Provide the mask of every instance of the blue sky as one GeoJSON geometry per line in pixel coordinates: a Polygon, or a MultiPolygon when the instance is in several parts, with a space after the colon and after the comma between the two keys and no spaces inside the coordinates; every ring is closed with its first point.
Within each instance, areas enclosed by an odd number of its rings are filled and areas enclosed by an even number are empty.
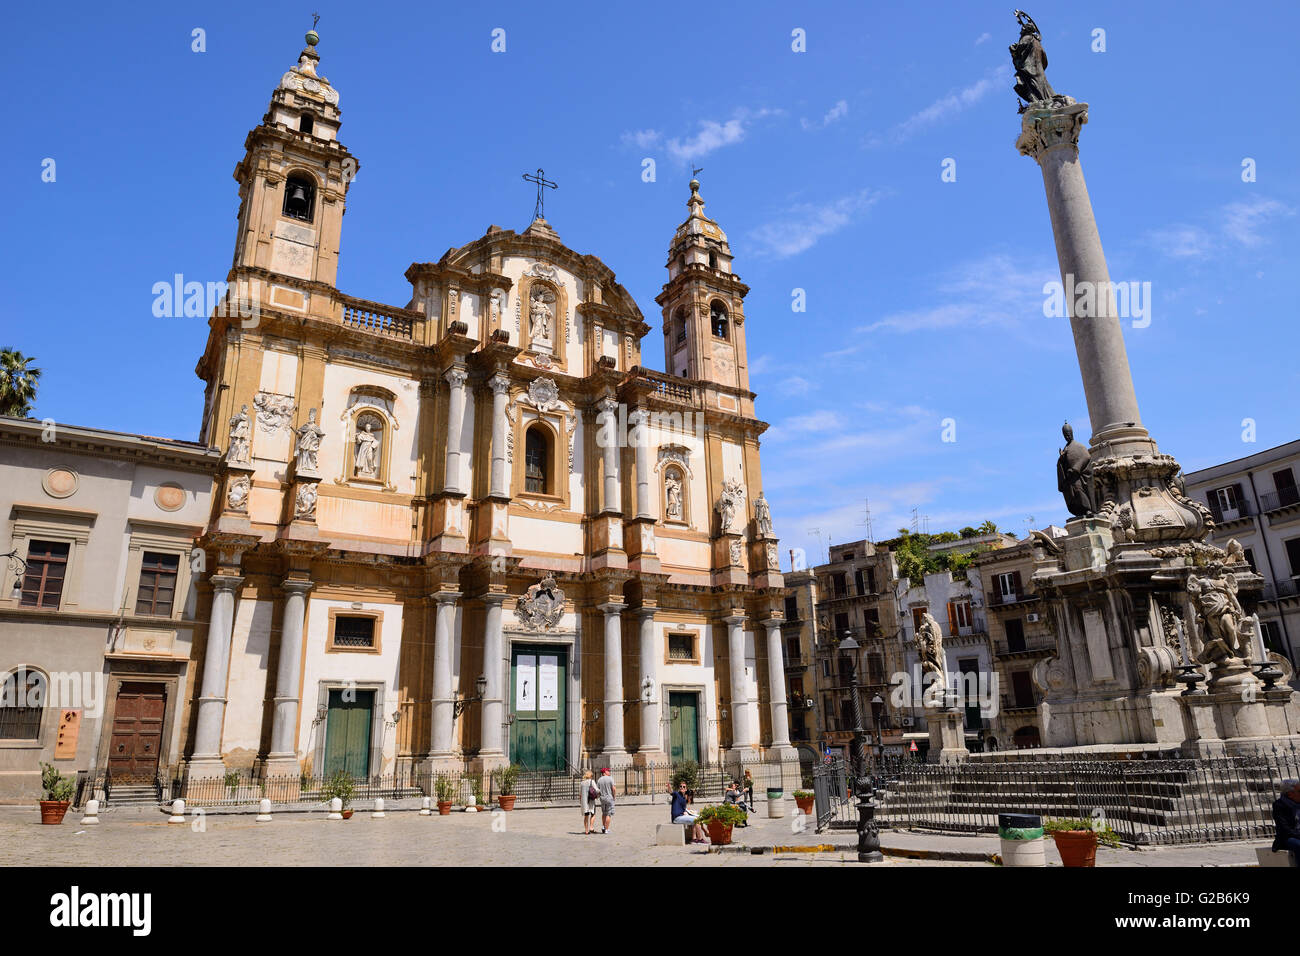
{"type": "MultiPolygon", "coordinates": [[[[1043,283],[1058,278],[1040,171],[1013,148],[1019,126],[1006,46],[1018,35],[1009,4],[734,4],[542,5],[348,4],[322,1],[310,7],[247,3],[26,4],[9,12],[1,67],[6,227],[0,241],[0,344],[21,349],[45,369],[35,414],[71,423],[193,439],[203,394],[193,370],[206,336],[204,320],[153,318],[151,287],[178,272],[201,281],[224,279],[233,249],[237,195],[231,173],[281,74],[296,60],[312,8],[321,13],[321,70],[341,93],[342,139],[362,163],[345,216],[339,286],[349,294],[404,305],[406,268],[480,236],[489,224],[524,229],[535,198],[519,174],[542,166],[561,188],[547,197],[547,217],[569,246],[609,263],[650,321],[645,362],[663,368],[658,306],[668,240],[685,214],[690,161],[700,166],[707,209],[730,235],[737,271],[750,286],[746,327],[759,415],[773,426],[763,445],[764,482],[783,544],[816,554],[831,540],[864,537],[864,498],[870,501],[875,538],[889,537],[918,511],[935,531],[990,519],[1015,532],[1067,517],[1053,481],[1060,422],[1067,417],[1088,437],[1086,408],[1066,320],[1043,317],[1043,283]],[[491,52],[492,29],[506,30],[506,52],[491,52]],[[656,182],[642,181],[643,158],[656,159],[656,182]],[[792,312],[793,289],[805,289],[807,312],[792,312]],[[206,31],[206,52],[191,51],[193,28],[206,31]],[[45,157],[56,160],[56,182],[40,179],[45,157]],[[793,29],[806,31],[806,53],[791,50],[793,29]],[[956,160],[956,182],[941,181],[943,160],[956,160]],[[946,418],[955,420],[956,441],[941,440],[946,418]]],[[[1124,329],[1145,424],[1188,471],[1297,438],[1299,395],[1293,282],[1298,235],[1296,7],[1277,4],[1037,2],[1030,11],[1042,29],[1054,88],[1092,105],[1081,154],[1113,280],[1152,283],[1150,325],[1124,329]],[[1242,443],[1244,418],[1256,421],[1256,444],[1242,443]],[[1242,182],[1243,159],[1255,160],[1257,181],[1242,182]],[[1105,30],[1105,52],[1093,52],[1095,29],[1105,30]]]]}

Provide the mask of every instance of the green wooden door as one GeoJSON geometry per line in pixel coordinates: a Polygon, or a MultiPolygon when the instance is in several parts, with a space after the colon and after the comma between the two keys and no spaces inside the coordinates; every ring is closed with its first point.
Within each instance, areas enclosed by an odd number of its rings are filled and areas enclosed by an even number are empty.
{"type": "Polygon", "coordinates": [[[670,720],[670,747],[672,762],[687,760],[698,762],[699,758],[698,739],[698,695],[690,692],[669,692],[670,720]]]}
{"type": "Polygon", "coordinates": [[[514,646],[511,658],[511,760],[529,771],[563,770],[565,766],[567,652],[566,648],[514,646]]]}
{"type": "Polygon", "coordinates": [[[326,749],[323,775],[327,778],[342,769],[354,777],[363,778],[369,775],[372,718],[374,691],[356,691],[330,690],[326,728],[326,749]]]}

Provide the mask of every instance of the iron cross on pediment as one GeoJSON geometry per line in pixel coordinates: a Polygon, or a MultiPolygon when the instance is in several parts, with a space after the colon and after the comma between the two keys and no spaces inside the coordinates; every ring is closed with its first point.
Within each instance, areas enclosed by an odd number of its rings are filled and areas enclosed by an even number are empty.
{"type": "Polygon", "coordinates": [[[522,179],[537,184],[537,193],[534,216],[534,221],[544,218],[544,188],[557,189],[559,185],[545,178],[543,169],[539,168],[535,175],[523,174],[522,179]]]}

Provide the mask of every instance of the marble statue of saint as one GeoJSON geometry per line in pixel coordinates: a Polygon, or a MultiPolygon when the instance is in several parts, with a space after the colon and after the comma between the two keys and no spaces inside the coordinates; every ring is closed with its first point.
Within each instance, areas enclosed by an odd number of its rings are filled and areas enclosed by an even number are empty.
{"type": "Polygon", "coordinates": [[[667,501],[667,517],[671,519],[680,519],[682,515],[682,490],[681,483],[674,475],[669,475],[666,480],[665,485],[667,501]]]}
{"type": "Polygon", "coordinates": [[[764,495],[761,491],[754,501],[755,519],[759,534],[765,536],[773,534],[770,507],[764,495]]]}
{"type": "Polygon", "coordinates": [[[1211,639],[1222,641],[1229,652],[1238,657],[1249,657],[1250,650],[1246,645],[1246,636],[1241,629],[1245,614],[1237,598],[1237,584],[1235,575],[1229,573],[1217,578],[1199,578],[1195,575],[1190,575],[1187,582],[1187,589],[1206,632],[1211,639]]]}
{"type": "Polygon", "coordinates": [[[1067,423],[1063,425],[1062,432],[1067,444],[1059,453],[1057,468],[1058,489],[1063,495],[1067,509],[1074,517],[1091,517],[1095,511],[1092,495],[1092,469],[1089,451],[1085,446],[1075,440],[1072,427],[1067,423]]]}
{"type": "Polygon", "coordinates": [[[551,343],[551,326],[553,314],[547,299],[553,298],[545,289],[538,289],[532,294],[530,302],[529,329],[530,340],[540,343],[551,343]]]}
{"type": "Polygon", "coordinates": [[[246,404],[241,407],[241,411],[230,420],[230,442],[227,456],[227,460],[233,462],[247,462],[249,458],[249,441],[251,430],[251,422],[246,404]]]}
{"type": "Polygon", "coordinates": [[[1019,39],[1009,47],[1015,71],[1014,91],[1027,104],[1064,105],[1067,98],[1055,93],[1045,75],[1048,60],[1042,45],[1040,32],[1033,20],[1021,10],[1016,10],[1015,15],[1021,27],[1019,39]]]}
{"type": "Polygon", "coordinates": [[[366,420],[356,435],[355,474],[361,477],[374,478],[378,476],[379,466],[379,439],[372,431],[372,421],[366,420]]]}
{"type": "Polygon", "coordinates": [[[317,408],[310,408],[308,420],[297,431],[296,456],[296,471],[301,472],[315,472],[317,465],[317,455],[321,441],[325,433],[319,426],[317,422],[317,408]]]}
{"type": "Polygon", "coordinates": [[[938,695],[941,700],[946,691],[946,674],[942,634],[939,624],[927,610],[923,615],[915,636],[915,641],[923,677],[932,672],[935,676],[930,686],[939,689],[929,693],[938,695]]]}

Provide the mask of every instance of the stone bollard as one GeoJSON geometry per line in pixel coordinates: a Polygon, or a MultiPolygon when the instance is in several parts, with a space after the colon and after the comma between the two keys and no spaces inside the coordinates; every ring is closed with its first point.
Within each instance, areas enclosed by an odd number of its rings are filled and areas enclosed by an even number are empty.
{"type": "Polygon", "coordinates": [[[271,809],[271,801],[267,798],[262,798],[259,803],[259,812],[255,818],[256,822],[272,822],[271,809]]]}
{"type": "Polygon", "coordinates": [[[342,810],[342,802],[341,798],[335,797],[330,800],[329,808],[329,812],[327,816],[327,820],[336,820],[343,821],[342,810]]]}
{"type": "Polygon", "coordinates": [[[79,823],[83,826],[96,825],[100,823],[98,816],[99,806],[99,801],[96,799],[92,799],[87,802],[85,809],[85,814],[79,823]]]}
{"type": "Polygon", "coordinates": [[[432,815],[431,802],[431,797],[425,796],[422,800],[421,810],[419,811],[419,815],[428,816],[432,815]]]}
{"type": "Polygon", "coordinates": [[[384,804],[383,798],[375,798],[374,803],[374,808],[371,817],[376,819],[385,817],[384,804]]]}
{"type": "Polygon", "coordinates": [[[478,809],[476,805],[476,798],[471,794],[466,801],[465,812],[470,813],[478,812],[478,809]]]}
{"type": "Polygon", "coordinates": [[[167,822],[171,824],[185,823],[184,813],[185,811],[185,804],[184,800],[178,798],[173,801],[171,815],[167,822]]]}
{"type": "Polygon", "coordinates": [[[1002,864],[1006,867],[1046,867],[1044,832],[1041,816],[1032,814],[1003,813],[998,815],[998,829],[1001,845],[1002,864]]]}

